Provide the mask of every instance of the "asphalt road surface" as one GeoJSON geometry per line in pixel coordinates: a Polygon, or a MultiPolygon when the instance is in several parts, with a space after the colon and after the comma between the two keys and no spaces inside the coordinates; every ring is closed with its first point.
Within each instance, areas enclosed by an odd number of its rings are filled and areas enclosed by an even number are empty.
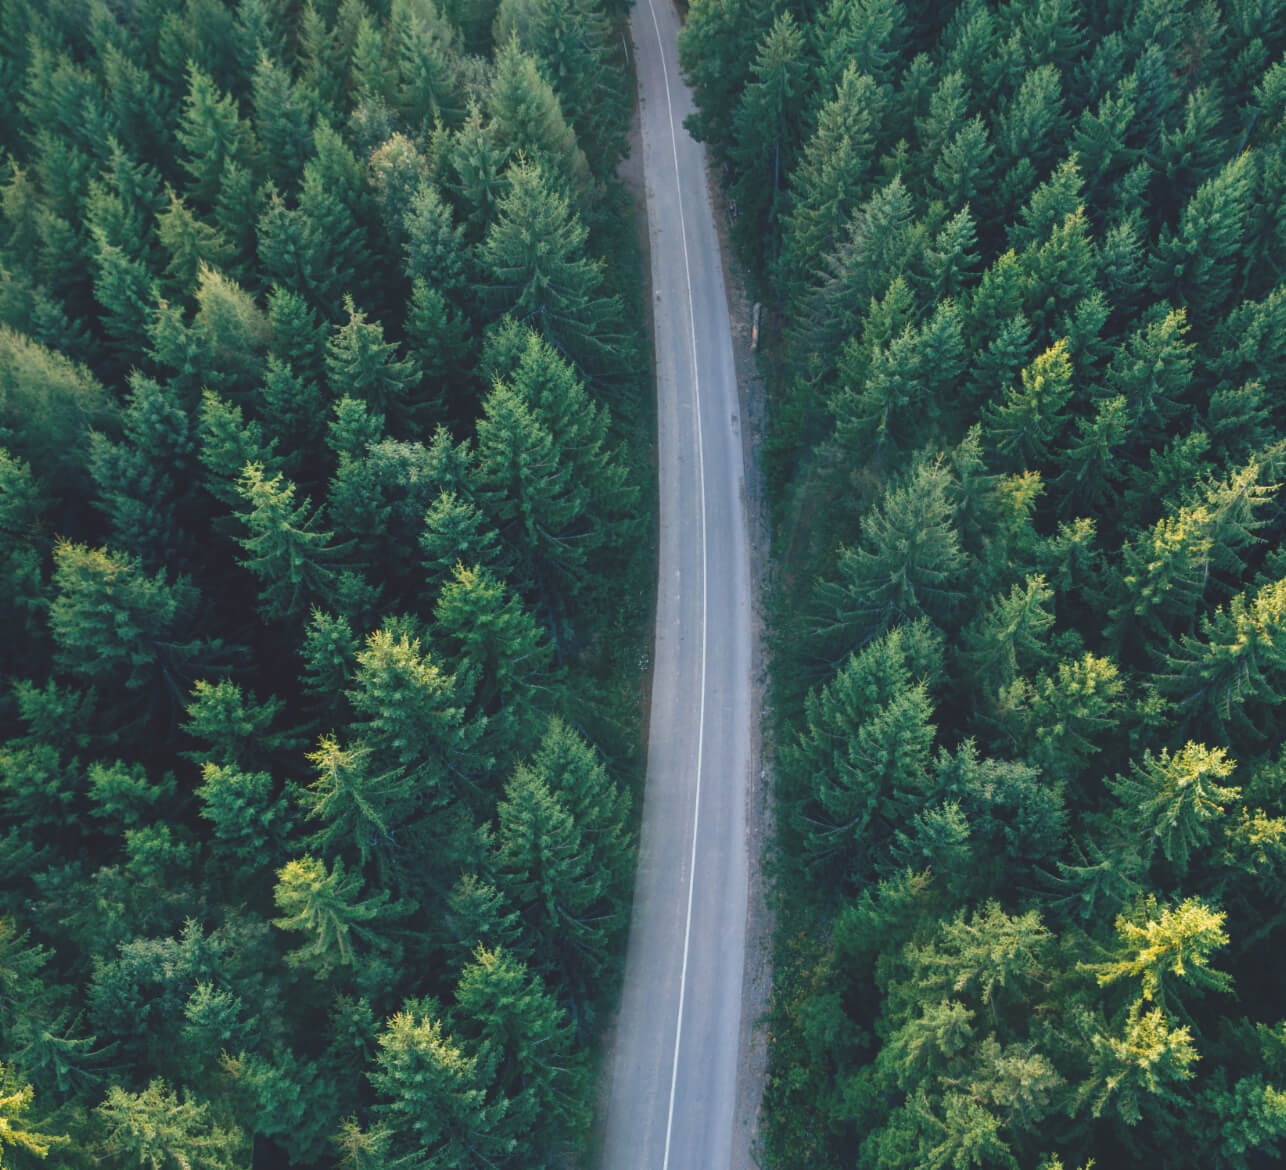
{"type": "Polygon", "coordinates": [[[682,127],[693,100],[678,71],[676,45],[679,19],[669,0],[635,0],[631,23],[639,90],[654,302],[660,493],[659,584],[649,747],[639,866],[604,1133],[603,1170],[730,1170],[748,1165],[748,1134],[734,1132],[748,892],[746,807],[751,727],[751,598],[739,407],[726,296],[702,150],[682,127]]]}

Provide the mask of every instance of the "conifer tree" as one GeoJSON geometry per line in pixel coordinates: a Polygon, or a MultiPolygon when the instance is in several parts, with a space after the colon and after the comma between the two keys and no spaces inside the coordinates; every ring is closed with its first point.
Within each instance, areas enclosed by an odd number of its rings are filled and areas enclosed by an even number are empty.
{"type": "Polygon", "coordinates": [[[54,547],[53,599],[49,613],[56,667],[88,683],[114,691],[121,687],[149,705],[174,694],[184,683],[191,684],[194,668],[218,661],[219,643],[201,638],[194,629],[201,597],[197,588],[183,577],[169,584],[162,570],[149,577],[133,557],[63,541],[54,547]]]}
{"type": "Polygon", "coordinates": [[[308,499],[298,505],[294,504],[295,486],[279,473],[269,477],[260,463],[247,462],[236,482],[246,534],[236,538],[247,555],[239,562],[260,581],[259,610],[265,621],[300,623],[312,605],[327,604],[336,592],[336,570],[333,566],[341,548],[331,543],[331,533],[319,529],[319,510],[313,509],[308,499]]]}
{"type": "Polygon", "coordinates": [[[1182,872],[1186,868],[1194,850],[1207,842],[1211,835],[1210,822],[1215,822],[1226,812],[1225,805],[1237,799],[1241,790],[1220,785],[1232,775],[1235,765],[1224,750],[1190,742],[1173,755],[1164,749],[1157,757],[1147,751],[1128,776],[1118,776],[1109,786],[1121,805],[1124,821],[1144,835],[1145,848],[1156,842],[1165,857],[1182,872]]]}
{"type": "Polygon", "coordinates": [[[287,961],[293,965],[305,965],[323,976],[337,966],[352,966],[357,960],[356,944],[379,947],[382,942],[373,926],[365,925],[378,919],[394,917],[404,909],[399,904],[387,905],[390,896],[387,889],[365,899],[360,898],[363,883],[359,873],[346,873],[342,859],[336,858],[329,870],[319,859],[306,855],[290,862],[278,871],[273,897],[282,915],[272,921],[281,930],[296,931],[305,934],[305,943],[286,954],[287,961]]]}
{"type": "Polygon", "coordinates": [[[247,168],[254,168],[257,147],[251,126],[239,116],[235,102],[229,94],[222,92],[206,70],[192,60],[188,62],[186,76],[187,88],[177,135],[185,153],[180,162],[189,177],[187,192],[201,207],[212,209],[220,192],[226,164],[232,162],[247,168]]]}
{"type": "Polygon", "coordinates": [[[509,781],[498,809],[498,825],[493,856],[497,885],[530,926],[534,967],[565,994],[582,1003],[591,987],[597,986],[608,970],[610,948],[624,922],[625,904],[613,897],[605,874],[585,847],[584,833],[564,804],[535,773],[520,767],[509,781]]]}
{"type": "Polygon", "coordinates": [[[391,1017],[379,1037],[375,1071],[368,1074],[379,1098],[377,1109],[394,1155],[449,1170],[483,1170],[508,1157],[516,1142],[505,1123],[506,1100],[494,1099],[486,1061],[465,1051],[439,1019],[431,1018],[415,1003],[391,1017]]]}
{"type": "Polygon", "coordinates": [[[189,1095],[180,1096],[163,1079],[150,1082],[141,1092],[132,1093],[119,1085],[110,1086],[105,1101],[94,1110],[105,1129],[104,1151],[126,1165],[166,1167],[171,1166],[199,1166],[206,1170],[235,1170],[247,1155],[249,1144],[241,1128],[220,1126],[211,1115],[211,1105],[189,1095]]]}
{"type": "Polygon", "coordinates": [[[383,329],[378,322],[368,322],[365,313],[357,310],[351,297],[346,297],[343,304],[349,319],[333,331],[326,345],[326,377],[332,393],[337,399],[348,397],[364,403],[369,410],[381,414],[398,430],[409,430],[416,412],[414,390],[419,380],[419,372],[412,360],[396,357],[397,345],[385,341],[383,329]]]}
{"type": "Polygon", "coordinates": [[[863,518],[861,536],[856,544],[839,550],[836,578],[818,585],[817,600],[821,614],[813,628],[831,645],[858,646],[887,627],[925,615],[940,621],[950,615],[962,594],[959,587],[968,562],[953,520],[954,509],[949,495],[951,476],[942,459],[919,462],[902,483],[891,486],[863,518]]]}
{"type": "Polygon", "coordinates": [[[779,280],[791,296],[798,296],[823,258],[834,250],[840,229],[868,187],[876,142],[875,134],[888,98],[868,74],[858,72],[854,64],[844,70],[833,93],[818,113],[816,130],[802,148],[800,160],[790,173],[790,209],[785,218],[779,280]]]}
{"type": "Polygon", "coordinates": [[[503,47],[511,35],[538,63],[558,98],[561,109],[574,130],[592,171],[599,177],[609,176],[626,151],[623,133],[627,112],[614,74],[612,32],[601,6],[588,0],[500,0],[493,28],[494,41],[503,47]]]}
{"type": "Polygon", "coordinates": [[[603,263],[586,254],[587,229],[538,164],[520,162],[510,167],[508,188],[497,205],[497,214],[476,254],[483,275],[477,291],[489,307],[491,320],[507,313],[530,324],[581,367],[596,371],[616,368],[623,358],[621,330],[622,310],[617,298],[602,295],[603,263]]]}
{"type": "Polygon", "coordinates": [[[575,1034],[565,1010],[521,961],[503,951],[479,946],[462,972],[455,991],[456,1033],[463,1038],[474,1038],[481,1063],[492,1070],[496,1094],[506,1103],[504,1127],[528,1148],[548,1149],[559,1134],[575,1135],[585,1131],[588,1119],[582,1103],[588,1066],[575,1049],[575,1034]]]}
{"type": "Polygon", "coordinates": [[[750,248],[756,249],[770,268],[777,263],[780,228],[778,206],[799,145],[807,75],[804,37],[790,11],[779,13],[759,44],[752,69],[753,80],[745,87],[733,118],[731,154],[739,176],[732,190],[738,206],[737,232],[750,248]]]}
{"type": "Polygon", "coordinates": [[[546,180],[578,210],[586,207],[588,192],[589,164],[549,82],[542,76],[535,61],[520,46],[516,35],[499,46],[495,63],[495,73],[488,90],[486,103],[491,139],[504,157],[512,160],[524,155],[529,164],[538,167],[546,180]]]}
{"type": "Polygon", "coordinates": [[[473,700],[476,711],[487,721],[487,748],[500,760],[507,759],[533,740],[546,695],[553,683],[553,649],[547,635],[521,603],[488,569],[457,564],[452,577],[443,586],[434,609],[435,639],[451,656],[461,674],[477,679],[473,700]]]}
{"type": "Polygon", "coordinates": [[[316,108],[316,96],[293,82],[285,66],[261,48],[254,66],[251,85],[255,132],[263,147],[268,177],[282,188],[296,181],[312,151],[312,121],[316,108]]]}

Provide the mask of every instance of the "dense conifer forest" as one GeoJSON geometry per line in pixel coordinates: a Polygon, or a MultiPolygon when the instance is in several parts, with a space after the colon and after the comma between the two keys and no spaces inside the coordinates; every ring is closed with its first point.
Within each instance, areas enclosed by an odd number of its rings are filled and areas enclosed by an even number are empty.
{"type": "Polygon", "coordinates": [[[616,179],[632,99],[614,0],[1,0],[0,23],[0,1165],[115,1168],[378,1167],[470,1168],[559,1166],[585,1142],[592,1092],[591,1053],[616,976],[632,882],[639,681],[651,574],[650,483],[633,209],[616,179]]]}
{"type": "Polygon", "coordinates": [[[1276,1164],[1286,1145],[1286,730],[1286,6],[1274,0],[1028,0],[931,3],[926,0],[692,0],[680,51],[700,94],[694,130],[712,146],[735,208],[734,232],[770,311],[768,464],[782,585],[776,602],[775,699],[782,892],[764,1154],[778,1170],[1141,1167],[1242,1170],[1276,1164]]]}

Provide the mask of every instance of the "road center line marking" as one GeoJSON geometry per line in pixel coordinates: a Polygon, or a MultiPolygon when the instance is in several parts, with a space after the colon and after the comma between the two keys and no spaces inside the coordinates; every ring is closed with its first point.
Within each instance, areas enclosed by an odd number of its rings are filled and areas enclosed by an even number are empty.
{"type": "Polygon", "coordinates": [[[668,66],[653,0],[648,0],[663,71],[679,212],[690,330],[692,373],[696,419],[702,568],[700,695],[698,718],[698,740],[692,838],[679,998],[662,1170],[668,1170],[677,1082],[690,941],[702,778],[705,700],[706,694],[708,572],[706,530],[706,510],[703,437],[694,309],[682,190],[668,66]]]}

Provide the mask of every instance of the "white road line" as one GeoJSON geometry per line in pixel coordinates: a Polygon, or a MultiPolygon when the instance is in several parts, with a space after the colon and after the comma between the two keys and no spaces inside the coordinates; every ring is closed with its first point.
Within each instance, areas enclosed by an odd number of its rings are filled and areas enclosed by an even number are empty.
{"type": "Polygon", "coordinates": [[[695,321],[685,219],[668,67],[653,0],[648,0],[664,77],[678,201],[690,328],[693,385],[696,419],[702,562],[701,653],[698,743],[692,838],[681,976],[672,1072],[662,1170],[668,1170],[677,1082],[690,941],[702,778],[706,673],[708,575],[703,435],[701,419],[701,401],[696,342],[695,321]]]}

